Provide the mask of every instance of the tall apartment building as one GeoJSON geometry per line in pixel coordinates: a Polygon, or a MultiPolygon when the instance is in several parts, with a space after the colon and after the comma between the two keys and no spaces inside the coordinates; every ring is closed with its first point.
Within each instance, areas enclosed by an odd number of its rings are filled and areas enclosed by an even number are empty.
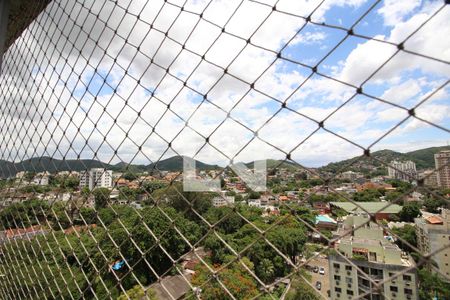
{"type": "Polygon", "coordinates": [[[398,161],[391,161],[388,167],[388,176],[391,178],[409,181],[416,179],[417,174],[416,167],[415,163],[411,161],[400,162],[398,161]]]}
{"type": "Polygon", "coordinates": [[[450,279],[450,248],[448,248],[450,241],[450,210],[444,209],[440,215],[430,215],[415,219],[417,240],[418,249],[423,253],[432,253],[441,249],[446,248],[443,250],[438,252],[432,256],[433,263],[429,266],[431,270],[438,271],[448,277],[443,279],[450,282],[449,277],[450,279]]]}
{"type": "Polygon", "coordinates": [[[429,186],[434,187],[438,186],[437,178],[437,174],[436,170],[432,169],[434,170],[426,170],[422,172],[419,174],[419,178],[423,179],[423,183],[425,186],[429,186]]]}
{"type": "Polygon", "coordinates": [[[381,282],[408,268],[414,266],[414,261],[395,244],[385,238],[382,229],[376,223],[364,224],[369,220],[368,216],[359,215],[355,216],[348,216],[340,228],[334,233],[337,237],[353,229],[353,233],[342,238],[335,244],[335,249],[345,256],[348,260],[336,253],[329,255],[330,299],[352,299],[364,295],[363,299],[377,300],[382,299],[418,299],[418,280],[416,270],[412,269],[393,279],[386,282],[377,290],[375,284],[381,282]],[[356,265],[363,273],[357,270],[356,265]]]}
{"type": "Polygon", "coordinates": [[[80,188],[87,187],[91,190],[102,187],[107,188],[112,188],[112,170],[107,170],[103,168],[92,168],[92,169],[80,172],[80,188]]]}
{"type": "Polygon", "coordinates": [[[446,150],[438,152],[434,156],[435,160],[435,164],[437,175],[437,180],[438,186],[446,188],[450,188],[450,150],[446,150]]]}

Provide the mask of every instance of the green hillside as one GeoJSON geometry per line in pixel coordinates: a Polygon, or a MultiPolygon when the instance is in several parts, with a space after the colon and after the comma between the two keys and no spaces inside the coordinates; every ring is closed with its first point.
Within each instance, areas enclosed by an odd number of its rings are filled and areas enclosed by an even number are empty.
{"type": "MultiPolygon", "coordinates": [[[[158,170],[163,171],[161,170],[168,171],[182,171],[183,169],[183,156],[174,156],[167,159],[164,159],[157,162],[151,164],[146,167],[147,171],[153,171],[158,170]]],[[[197,160],[196,161],[196,169],[202,170],[206,170],[219,169],[220,167],[216,165],[210,165],[197,160]]]]}
{"type": "MultiPolygon", "coordinates": [[[[299,166],[291,162],[287,161],[270,159],[267,159],[266,162],[266,166],[268,170],[274,169],[277,168],[283,168],[292,171],[302,170],[303,169],[299,166]]],[[[253,168],[254,162],[249,162],[244,164],[249,168],[253,168]]]]}
{"type": "MultiPolygon", "coordinates": [[[[0,160],[0,178],[5,178],[14,177],[17,173],[22,171],[35,172],[41,172],[46,171],[51,173],[55,173],[61,171],[80,171],[92,168],[106,168],[114,171],[123,172],[127,171],[137,173],[147,171],[151,172],[156,171],[181,171],[183,168],[183,158],[180,156],[175,156],[146,166],[142,165],[128,164],[123,162],[113,165],[96,160],[82,159],[78,160],[74,159],[70,160],[63,160],[46,157],[32,158],[16,163],[3,160],[0,160]]],[[[196,160],[196,168],[202,170],[208,170],[220,168],[216,165],[210,165],[196,160]]]]}
{"type": "Polygon", "coordinates": [[[366,173],[374,172],[374,168],[378,169],[378,171],[386,170],[386,164],[390,163],[393,160],[399,160],[401,161],[410,160],[416,163],[416,169],[426,169],[435,167],[434,158],[434,154],[444,150],[450,150],[450,146],[444,146],[440,147],[433,147],[402,153],[386,149],[373,152],[370,157],[364,156],[360,156],[338,162],[331,163],[318,169],[323,172],[334,172],[332,173],[351,170],[366,173]]]}

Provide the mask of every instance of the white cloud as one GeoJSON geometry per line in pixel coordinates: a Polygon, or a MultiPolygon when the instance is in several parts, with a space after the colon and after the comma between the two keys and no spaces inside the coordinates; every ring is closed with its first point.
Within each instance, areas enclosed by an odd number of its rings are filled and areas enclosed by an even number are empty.
{"type": "Polygon", "coordinates": [[[419,94],[422,90],[420,84],[419,79],[410,79],[398,85],[394,85],[389,88],[382,94],[381,98],[392,103],[401,104],[415,96],[419,94]]]}
{"type": "Polygon", "coordinates": [[[409,14],[415,9],[420,6],[422,0],[384,0],[383,5],[377,12],[382,15],[384,20],[384,24],[389,26],[393,26],[403,21],[405,17],[409,14]]]}

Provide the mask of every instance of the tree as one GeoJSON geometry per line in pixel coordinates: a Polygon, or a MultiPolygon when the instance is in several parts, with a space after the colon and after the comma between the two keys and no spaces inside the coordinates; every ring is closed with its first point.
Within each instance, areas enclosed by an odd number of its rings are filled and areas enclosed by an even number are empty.
{"type": "Polygon", "coordinates": [[[421,300],[430,299],[434,299],[437,295],[438,299],[450,299],[450,284],[443,281],[439,275],[431,273],[431,272],[425,269],[418,270],[419,279],[420,283],[419,296],[421,300]]]}
{"type": "Polygon", "coordinates": [[[122,175],[122,179],[123,178],[130,181],[137,179],[138,177],[137,175],[133,173],[128,171],[129,172],[127,172],[122,175]]]}
{"type": "Polygon", "coordinates": [[[132,201],[136,200],[137,194],[137,190],[128,188],[129,187],[123,187],[119,188],[119,199],[130,201],[132,201]]]}
{"type": "MultiPolygon", "coordinates": [[[[97,219],[96,212],[94,209],[86,207],[81,207],[79,213],[79,215],[83,217],[84,221],[88,224],[93,224],[97,222],[97,219]]],[[[83,222],[82,224],[84,224],[83,222]]]]}
{"type": "Polygon", "coordinates": [[[71,224],[71,219],[67,216],[70,216],[70,212],[66,210],[66,205],[62,202],[56,202],[51,208],[50,214],[50,218],[52,221],[52,228],[55,230],[61,230],[60,226],[64,229],[68,228],[71,224]]]}
{"type": "MultiPolygon", "coordinates": [[[[233,262],[225,268],[218,274],[218,278],[227,288],[232,295],[237,299],[252,299],[259,293],[255,279],[252,277],[240,262],[233,262]]],[[[201,300],[228,300],[230,297],[217,280],[214,279],[207,281],[211,275],[210,271],[203,264],[199,264],[196,269],[196,273],[193,276],[191,281],[194,286],[202,286],[201,300]]],[[[253,270],[253,265],[245,256],[241,260],[249,269],[253,270]]],[[[215,265],[216,269],[221,266],[215,265]]]]}
{"type": "Polygon", "coordinates": [[[24,174],[24,178],[27,182],[28,181],[34,180],[33,179],[36,175],[36,173],[34,172],[29,171],[24,174]]]}
{"type": "Polygon", "coordinates": [[[117,300],[129,300],[127,299],[134,300],[148,299],[151,300],[157,300],[157,298],[155,292],[151,289],[149,289],[145,292],[143,288],[139,285],[135,285],[132,289],[128,290],[123,294],[118,297],[117,300]]]}
{"type": "Polygon", "coordinates": [[[60,186],[61,188],[65,188],[74,190],[75,189],[79,186],[79,179],[75,176],[67,176],[61,179],[60,186]]]}
{"type": "Polygon", "coordinates": [[[91,193],[94,195],[95,201],[95,208],[98,209],[106,207],[110,198],[110,190],[106,188],[97,188],[91,193]]]}
{"type": "Polygon", "coordinates": [[[417,247],[417,244],[415,227],[411,225],[407,224],[406,225],[400,228],[393,228],[392,232],[402,239],[397,239],[396,243],[397,243],[402,250],[410,252],[412,250],[407,244],[402,241],[403,240],[415,247],[417,247]]]}
{"type": "Polygon", "coordinates": [[[251,191],[250,191],[248,195],[248,198],[251,199],[259,199],[261,196],[259,192],[251,191]]]}
{"type": "Polygon", "coordinates": [[[368,202],[379,201],[380,197],[385,195],[385,190],[383,189],[367,189],[360,192],[355,193],[353,196],[353,200],[359,202],[368,202]]]}
{"type": "MultiPolygon", "coordinates": [[[[313,288],[304,281],[306,280],[299,276],[293,276],[291,280],[292,280],[292,283],[291,288],[287,295],[285,299],[288,300],[317,300],[321,299],[321,298],[313,288]]],[[[303,276],[307,278],[309,281],[311,276],[308,274],[303,274],[303,276]]],[[[303,273],[307,273],[305,272],[303,271],[303,273]]]]}
{"type": "Polygon", "coordinates": [[[187,192],[183,191],[183,187],[181,183],[176,183],[163,190],[159,190],[154,193],[153,196],[157,201],[163,202],[167,202],[170,206],[174,208],[178,211],[183,213],[191,218],[196,218],[196,214],[192,211],[194,210],[198,213],[203,214],[207,212],[212,206],[211,200],[215,194],[214,193],[200,192],[187,192]]]}
{"type": "Polygon", "coordinates": [[[443,199],[439,198],[437,199],[433,197],[425,199],[424,204],[425,207],[428,212],[435,213],[439,213],[439,208],[448,206],[447,205],[447,202],[443,199]]]}
{"type": "Polygon", "coordinates": [[[275,268],[271,260],[264,258],[261,262],[257,267],[256,270],[259,275],[259,277],[263,282],[268,283],[272,282],[274,278],[275,272],[275,268]]]}
{"type": "Polygon", "coordinates": [[[414,218],[421,216],[421,214],[419,206],[415,203],[408,203],[404,205],[398,215],[401,221],[406,222],[414,222],[414,218]]]}
{"type": "Polygon", "coordinates": [[[142,191],[146,193],[151,194],[155,191],[166,187],[167,185],[167,183],[160,181],[144,181],[141,186],[142,191]]]}

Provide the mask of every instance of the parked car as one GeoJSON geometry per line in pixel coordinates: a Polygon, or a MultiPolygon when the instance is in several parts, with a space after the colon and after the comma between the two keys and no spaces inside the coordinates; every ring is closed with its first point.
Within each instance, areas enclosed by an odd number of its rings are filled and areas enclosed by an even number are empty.
{"type": "Polygon", "coordinates": [[[325,273],[325,269],[322,267],[320,267],[318,272],[320,273],[318,274],[324,275],[325,273]]]}
{"type": "Polygon", "coordinates": [[[319,267],[318,266],[314,266],[313,268],[313,272],[316,273],[318,273],[319,269],[319,267]]]}
{"type": "Polygon", "coordinates": [[[315,286],[317,290],[321,290],[321,282],[319,281],[317,281],[315,285],[315,286]]]}

